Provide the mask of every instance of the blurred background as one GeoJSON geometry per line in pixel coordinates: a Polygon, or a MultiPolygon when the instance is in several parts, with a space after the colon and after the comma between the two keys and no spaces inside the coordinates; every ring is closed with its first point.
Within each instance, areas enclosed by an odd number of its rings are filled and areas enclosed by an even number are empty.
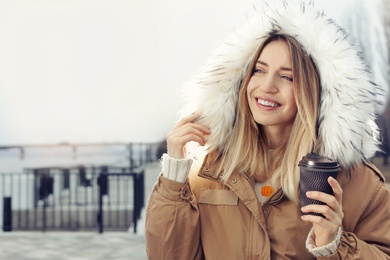
{"type": "MultiPolygon", "coordinates": [[[[244,22],[248,11],[256,1],[214,0],[185,1],[175,0],[160,1],[150,0],[0,0],[0,219],[2,231],[17,230],[85,230],[103,232],[103,230],[123,231],[133,227],[136,219],[142,218],[141,212],[159,169],[158,159],[165,148],[164,139],[177,120],[182,86],[206,60],[214,48],[232,31],[244,22]],[[146,176],[148,172],[154,172],[153,179],[146,176]]],[[[390,75],[390,0],[316,0],[316,4],[360,42],[365,60],[373,74],[373,80],[387,90],[378,111],[378,123],[381,128],[383,141],[383,153],[377,155],[375,162],[387,174],[387,160],[389,151],[390,125],[389,87],[390,75]]]]}
{"type": "MultiPolygon", "coordinates": [[[[247,12],[256,1],[213,0],[190,1],[116,0],[1,0],[0,8],[0,145],[112,142],[152,142],[161,141],[174,124],[180,104],[180,88],[206,60],[210,53],[227,35],[245,21],[247,12]]],[[[325,9],[326,13],[359,39],[364,49],[364,56],[374,73],[376,82],[387,87],[389,83],[388,0],[366,0],[332,1],[318,0],[315,4],[325,9]]]]}

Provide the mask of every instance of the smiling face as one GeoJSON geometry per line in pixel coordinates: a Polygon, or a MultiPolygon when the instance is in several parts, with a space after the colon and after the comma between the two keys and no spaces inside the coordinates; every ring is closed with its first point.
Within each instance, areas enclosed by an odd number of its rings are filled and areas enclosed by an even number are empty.
{"type": "Polygon", "coordinates": [[[249,107],[255,122],[263,126],[265,131],[275,133],[279,135],[290,131],[297,113],[297,106],[295,101],[293,85],[294,77],[292,70],[292,60],[288,45],[284,40],[274,40],[265,46],[260,55],[257,61],[250,79],[247,86],[247,97],[249,107]]]}

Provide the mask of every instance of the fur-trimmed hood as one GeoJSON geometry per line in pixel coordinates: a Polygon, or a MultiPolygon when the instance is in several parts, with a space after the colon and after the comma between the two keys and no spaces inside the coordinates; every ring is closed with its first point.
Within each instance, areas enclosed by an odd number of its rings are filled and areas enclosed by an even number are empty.
{"type": "Polygon", "coordinates": [[[318,137],[323,145],[320,150],[320,154],[337,160],[341,166],[348,167],[371,158],[378,149],[378,130],[374,121],[376,112],[377,96],[383,93],[382,89],[370,81],[371,76],[363,62],[359,50],[347,33],[321,12],[317,11],[312,4],[304,4],[297,5],[281,1],[267,1],[260,10],[255,10],[244,26],[233,33],[218,47],[208,61],[185,87],[186,101],[181,115],[185,116],[196,111],[203,112],[201,122],[210,127],[212,133],[208,140],[208,146],[216,148],[223,148],[229,136],[234,122],[240,84],[257,48],[272,31],[292,36],[298,40],[316,65],[320,75],[322,90],[320,108],[318,137]]]}

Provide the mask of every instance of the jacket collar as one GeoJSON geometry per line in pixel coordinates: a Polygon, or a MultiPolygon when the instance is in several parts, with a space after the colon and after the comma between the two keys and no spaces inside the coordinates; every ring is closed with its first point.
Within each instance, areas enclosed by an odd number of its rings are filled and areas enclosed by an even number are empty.
{"type": "Polygon", "coordinates": [[[198,173],[198,176],[208,179],[216,181],[220,181],[222,177],[222,174],[218,171],[221,165],[219,161],[216,161],[216,154],[211,154],[207,153],[204,158],[202,165],[198,173]]]}
{"type": "MultiPolygon", "coordinates": [[[[254,198],[258,204],[258,200],[254,191],[254,180],[249,176],[243,173],[234,172],[229,178],[226,182],[225,185],[234,192],[242,200],[250,200],[254,198]],[[239,189],[236,187],[237,182],[242,182],[246,184],[241,186],[247,186],[243,190],[239,189]],[[252,194],[248,196],[248,193],[254,193],[252,194]]],[[[203,161],[198,173],[198,176],[207,179],[218,182],[222,182],[222,174],[218,171],[220,167],[220,163],[217,159],[216,153],[213,154],[206,154],[203,161]]],[[[280,189],[275,191],[273,195],[264,203],[263,207],[271,204],[275,204],[282,200],[284,196],[284,192],[280,189]]]]}

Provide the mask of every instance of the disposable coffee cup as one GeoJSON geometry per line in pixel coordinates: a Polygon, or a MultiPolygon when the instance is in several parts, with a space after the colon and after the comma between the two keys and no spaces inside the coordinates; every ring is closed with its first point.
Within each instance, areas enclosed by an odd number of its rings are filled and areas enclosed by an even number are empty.
{"type": "MultiPolygon", "coordinates": [[[[324,205],[325,203],[317,200],[311,199],[306,196],[306,191],[318,191],[333,195],[333,191],[331,187],[328,182],[328,179],[330,176],[336,179],[337,175],[340,170],[340,166],[338,162],[326,157],[314,153],[310,153],[305,156],[302,159],[299,163],[300,171],[300,199],[301,207],[312,204],[319,204],[324,205]]],[[[301,213],[304,214],[309,214],[313,215],[322,216],[322,214],[314,213],[301,213]]]]}

